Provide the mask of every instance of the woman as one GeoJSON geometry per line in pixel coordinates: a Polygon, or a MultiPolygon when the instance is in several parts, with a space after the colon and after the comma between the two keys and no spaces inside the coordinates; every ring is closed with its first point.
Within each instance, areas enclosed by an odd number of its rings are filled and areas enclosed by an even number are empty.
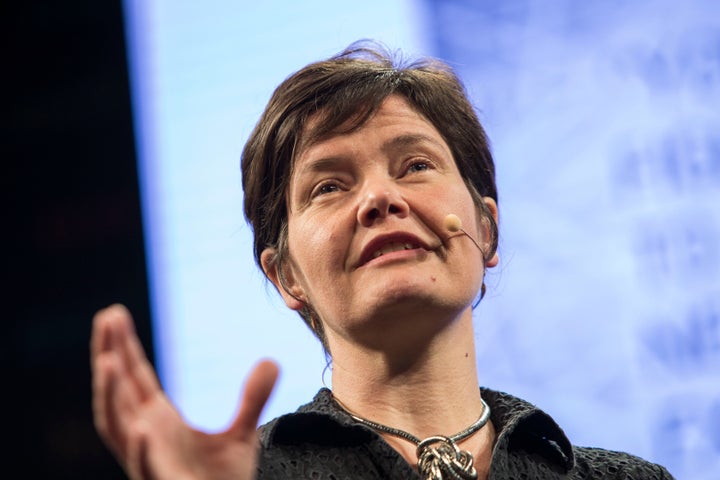
{"type": "Polygon", "coordinates": [[[131,478],[446,478],[671,478],[665,469],[624,453],[574,447],[551,418],[528,402],[478,386],[471,310],[484,293],[484,272],[497,265],[497,198],[493,162],[486,137],[458,79],[446,65],[428,60],[398,68],[383,50],[358,43],[334,58],[305,67],[279,85],[244,149],[242,163],[246,216],[254,231],[256,260],[291,309],[296,310],[318,337],[332,360],[332,390],[322,389],[313,402],[256,430],[257,421],[278,374],[271,361],[261,361],[249,376],[236,419],[227,431],[213,436],[191,429],[167,400],[137,341],[128,312],[116,305],[96,314],[92,342],[95,422],[99,432],[131,478]]]}

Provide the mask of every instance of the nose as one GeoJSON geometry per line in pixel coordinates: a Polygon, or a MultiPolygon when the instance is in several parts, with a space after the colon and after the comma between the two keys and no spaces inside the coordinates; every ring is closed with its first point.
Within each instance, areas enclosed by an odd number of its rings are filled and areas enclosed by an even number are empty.
{"type": "Polygon", "coordinates": [[[372,226],[373,223],[392,215],[396,215],[401,218],[407,217],[409,210],[409,206],[396,187],[389,181],[383,182],[375,182],[367,185],[362,192],[358,209],[358,223],[366,227],[372,226]]]}

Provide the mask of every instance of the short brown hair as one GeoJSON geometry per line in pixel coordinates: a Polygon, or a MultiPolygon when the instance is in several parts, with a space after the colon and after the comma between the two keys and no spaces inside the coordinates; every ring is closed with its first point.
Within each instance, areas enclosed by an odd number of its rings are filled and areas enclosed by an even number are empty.
{"type": "MultiPolygon", "coordinates": [[[[423,59],[406,63],[375,42],[362,41],[354,43],[342,52],[326,60],[310,64],[290,76],[277,87],[244,148],[241,162],[244,197],[244,213],[254,232],[254,252],[256,261],[262,270],[261,256],[264,249],[271,247],[277,249],[276,262],[281,265],[287,254],[287,232],[288,218],[286,195],[296,156],[303,143],[334,133],[349,132],[363,125],[391,94],[401,95],[437,129],[449,147],[460,172],[475,201],[489,219],[492,231],[491,250],[485,253],[487,260],[493,256],[497,247],[497,226],[481,200],[484,195],[497,200],[494,164],[486,134],[460,80],[448,65],[435,59],[423,59]],[[322,115],[311,132],[304,131],[308,120],[321,111],[322,115]]],[[[327,347],[321,325],[309,308],[300,311],[301,316],[327,347]]]]}

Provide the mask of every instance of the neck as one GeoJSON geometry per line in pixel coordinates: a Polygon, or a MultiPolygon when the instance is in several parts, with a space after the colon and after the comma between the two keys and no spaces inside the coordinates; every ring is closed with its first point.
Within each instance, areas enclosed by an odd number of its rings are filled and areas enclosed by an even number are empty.
{"type": "MultiPolygon", "coordinates": [[[[479,393],[471,310],[431,337],[431,341],[415,343],[391,338],[386,345],[401,345],[398,349],[373,350],[351,342],[333,342],[333,395],[350,414],[394,429],[401,430],[421,440],[437,435],[452,436],[464,430],[475,422],[483,410],[479,393]]],[[[470,453],[479,479],[486,479],[489,471],[495,435],[493,424],[488,421],[484,427],[458,443],[459,448],[470,453]]],[[[418,469],[417,444],[393,434],[378,432],[411,465],[418,469]]]]}
{"type": "Polygon", "coordinates": [[[450,436],[466,428],[476,420],[482,411],[477,372],[471,311],[467,310],[460,318],[452,322],[426,342],[398,339],[393,343],[399,345],[395,350],[375,350],[350,342],[336,341],[332,347],[333,355],[333,368],[332,383],[334,396],[355,415],[410,433],[422,439],[437,434],[450,436]]]}

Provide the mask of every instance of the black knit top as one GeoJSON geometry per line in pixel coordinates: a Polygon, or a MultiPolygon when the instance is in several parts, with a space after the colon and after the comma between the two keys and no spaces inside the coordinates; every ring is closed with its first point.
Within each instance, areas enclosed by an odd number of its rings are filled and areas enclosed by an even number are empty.
{"type": "MultiPolygon", "coordinates": [[[[332,393],[327,389],[321,389],[311,403],[304,405],[294,413],[278,417],[260,428],[261,452],[258,468],[258,480],[282,479],[420,479],[418,472],[375,431],[354,421],[333,399],[332,393]]],[[[673,478],[665,468],[627,453],[573,446],[552,418],[532,404],[507,394],[483,388],[480,393],[491,409],[491,420],[497,432],[496,442],[493,451],[489,478],[513,480],[528,479],[621,479],[648,480],[673,478]]]]}

